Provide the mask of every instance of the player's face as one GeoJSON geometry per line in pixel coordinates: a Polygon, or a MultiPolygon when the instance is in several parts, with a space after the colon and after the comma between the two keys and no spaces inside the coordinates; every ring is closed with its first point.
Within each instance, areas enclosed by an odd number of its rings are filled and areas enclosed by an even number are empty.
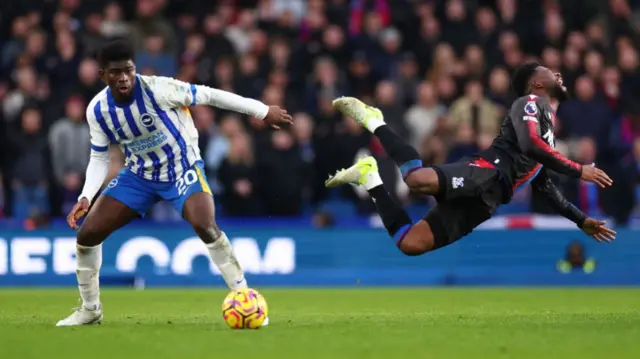
{"type": "Polygon", "coordinates": [[[125,60],[123,61],[118,61],[110,62],[105,68],[100,70],[100,74],[102,79],[111,90],[113,94],[120,98],[128,98],[132,93],[135,81],[135,65],[132,60],[125,60]]]}
{"type": "Polygon", "coordinates": [[[556,73],[546,67],[542,67],[538,70],[542,78],[542,81],[550,96],[561,102],[568,99],[569,95],[567,89],[563,84],[563,80],[560,73],[556,73]]]}

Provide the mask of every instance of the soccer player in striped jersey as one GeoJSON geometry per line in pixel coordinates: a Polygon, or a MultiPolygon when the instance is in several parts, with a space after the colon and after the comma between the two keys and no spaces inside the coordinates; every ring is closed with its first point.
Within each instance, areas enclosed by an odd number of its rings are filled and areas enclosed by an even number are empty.
{"type": "Polygon", "coordinates": [[[103,317],[99,291],[99,272],[102,260],[102,242],[112,233],[145,213],[160,198],[169,201],[192,226],[205,245],[212,260],[217,265],[230,290],[248,286],[226,234],[217,227],[214,216],[214,204],[211,191],[208,185],[198,145],[198,135],[189,111],[191,105],[209,105],[246,114],[264,120],[271,128],[278,129],[280,125],[293,123],[286,110],[227,92],[203,86],[190,84],[170,78],[137,75],[134,60],[134,50],[126,40],[116,40],[105,45],[99,53],[100,75],[107,87],[95,96],[88,106],[86,114],[91,136],[91,157],[88,165],[84,187],[77,203],[68,215],[68,223],[74,230],[78,228],[77,221],[88,213],[87,217],[77,233],[77,277],[82,303],[72,314],[58,322],[58,327],[100,323],[103,317]],[[126,156],[125,168],[108,185],[89,210],[90,204],[100,189],[107,175],[109,160],[108,149],[111,144],[117,144],[126,156]]]}

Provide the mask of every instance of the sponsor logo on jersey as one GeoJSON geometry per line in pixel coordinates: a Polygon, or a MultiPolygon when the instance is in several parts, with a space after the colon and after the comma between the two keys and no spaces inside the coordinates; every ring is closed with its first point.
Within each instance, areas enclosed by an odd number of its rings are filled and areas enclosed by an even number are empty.
{"type": "Polygon", "coordinates": [[[161,132],[157,132],[152,135],[147,137],[141,138],[137,138],[127,145],[128,149],[133,153],[138,154],[136,153],[146,152],[150,149],[156,148],[161,145],[166,141],[168,137],[165,133],[161,132]]]}

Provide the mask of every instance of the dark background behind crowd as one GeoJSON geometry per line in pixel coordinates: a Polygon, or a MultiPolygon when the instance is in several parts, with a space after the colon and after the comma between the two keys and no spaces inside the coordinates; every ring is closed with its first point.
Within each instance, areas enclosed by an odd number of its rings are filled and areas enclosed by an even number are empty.
{"type": "MultiPolygon", "coordinates": [[[[292,128],[276,132],[264,130],[261,121],[204,106],[191,110],[200,133],[200,146],[221,212],[228,216],[297,216],[318,211],[335,215],[370,214],[373,207],[366,194],[349,187],[329,192],[322,186],[327,174],[351,164],[358,155],[373,154],[380,159],[384,179],[399,200],[424,210],[431,200],[413,197],[398,178],[398,172],[374,139],[351,120],[343,118],[331,108],[331,99],[343,95],[356,96],[381,108],[388,123],[420,151],[426,165],[454,161],[490,144],[513,98],[508,77],[522,62],[534,59],[563,74],[573,98],[558,108],[557,149],[579,162],[596,163],[612,175],[616,185],[605,192],[575,179],[557,178],[567,197],[588,213],[613,217],[624,225],[636,206],[640,166],[640,79],[638,52],[639,0],[216,0],[23,0],[1,2],[0,97],[0,158],[1,178],[0,207],[6,217],[61,216],[77,201],[89,155],[89,132],[84,117],[86,103],[103,88],[93,56],[101,44],[111,38],[125,36],[135,42],[139,74],[168,76],[229,91],[288,108],[296,120],[292,128]]],[[[525,190],[503,211],[551,213],[544,203],[532,202],[525,190]]],[[[113,148],[111,177],[122,167],[122,155],[113,148]]],[[[153,211],[157,219],[177,216],[160,203],[153,211]]]]}

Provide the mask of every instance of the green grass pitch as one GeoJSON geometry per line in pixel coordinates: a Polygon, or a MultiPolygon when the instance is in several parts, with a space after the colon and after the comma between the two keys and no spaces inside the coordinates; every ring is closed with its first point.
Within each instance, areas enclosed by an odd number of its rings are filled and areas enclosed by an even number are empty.
{"type": "Polygon", "coordinates": [[[377,358],[394,359],[409,355],[413,358],[479,359],[494,358],[541,359],[640,358],[640,289],[523,289],[500,289],[473,288],[465,289],[383,289],[363,288],[341,289],[267,289],[262,290],[270,306],[271,326],[253,331],[230,330],[221,319],[220,306],[226,291],[216,290],[170,289],[137,291],[120,289],[106,289],[101,293],[106,315],[102,325],[89,327],[55,328],[55,322],[69,313],[77,298],[77,291],[70,289],[0,290],[0,357],[13,359],[132,358],[230,358],[249,357],[262,359],[315,358],[377,358]]]}

